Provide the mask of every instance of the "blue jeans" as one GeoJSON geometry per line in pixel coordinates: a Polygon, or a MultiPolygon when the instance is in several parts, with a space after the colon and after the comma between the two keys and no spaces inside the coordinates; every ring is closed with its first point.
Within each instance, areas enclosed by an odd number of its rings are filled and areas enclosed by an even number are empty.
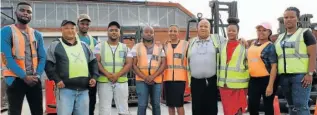
{"type": "Polygon", "coordinates": [[[138,114],[136,115],[146,115],[146,111],[148,104],[148,99],[149,95],[151,96],[152,114],[155,115],[161,115],[160,106],[161,87],[161,84],[158,84],[156,83],[152,85],[149,85],[142,81],[137,81],[136,83],[136,87],[138,99],[138,114]]]}
{"type": "Polygon", "coordinates": [[[57,110],[57,114],[60,115],[72,115],[72,113],[75,115],[89,115],[89,100],[88,89],[86,90],[81,91],[64,88],[60,89],[58,89],[56,93],[57,110]]]}
{"type": "Polygon", "coordinates": [[[311,87],[312,87],[311,85],[306,88],[303,87],[301,82],[305,75],[306,74],[288,74],[284,75],[280,75],[281,81],[282,90],[288,103],[289,107],[289,114],[292,115],[310,115],[310,112],[308,104],[310,97],[311,87]]]}

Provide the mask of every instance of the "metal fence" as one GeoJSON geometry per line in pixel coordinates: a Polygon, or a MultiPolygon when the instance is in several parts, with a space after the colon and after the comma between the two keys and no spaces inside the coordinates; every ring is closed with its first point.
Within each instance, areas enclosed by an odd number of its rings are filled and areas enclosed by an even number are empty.
{"type": "MultiPolygon", "coordinates": [[[[117,3],[113,4],[102,3],[84,2],[72,2],[40,1],[29,1],[33,7],[33,15],[31,23],[32,27],[43,27],[47,28],[54,27],[59,27],[62,20],[66,19],[76,21],[79,14],[83,13],[87,13],[93,20],[91,24],[92,27],[106,27],[110,21],[117,21],[124,26],[143,26],[147,24],[156,27],[167,27],[172,24],[176,24],[185,29],[187,21],[191,17],[182,11],[175,7],[151,6],[147,6],[144,4],[121,4],[117,3]]],[[[14,9],[19,1],[17,0],[1,0],[1,7],[13,7],[14,9]]]]}

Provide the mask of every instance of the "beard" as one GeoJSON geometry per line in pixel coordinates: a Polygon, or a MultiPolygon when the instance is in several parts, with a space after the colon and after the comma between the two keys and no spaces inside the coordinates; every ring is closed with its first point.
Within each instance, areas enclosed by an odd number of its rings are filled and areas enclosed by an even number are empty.
{"type": "Polygon", "coordinates": [[[146,42],[153,42],[153,38],[143,38],[143,41],[146,42]]]}
{"type": "Polygon", "coordinates": [[[22,19],[22,18],[17,16],[18,23],[19,22],[23,24],[28,24],[31,20],[30,19],[28,20],[22,19]]]}

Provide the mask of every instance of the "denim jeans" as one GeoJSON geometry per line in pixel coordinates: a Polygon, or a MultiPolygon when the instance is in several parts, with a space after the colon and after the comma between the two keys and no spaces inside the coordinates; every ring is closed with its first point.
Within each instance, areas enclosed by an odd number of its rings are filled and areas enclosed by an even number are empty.
{"type": "Polygon", "coordinates": [[[136,87],[138,99],[138,110],[137,115],[146,115],[146,111],[148,104],[148,98],[150,94],[151,99],[152,111],[152,115],[161,115],[160,106],[161,87],[161,85],[160,83],[156,83],[152,85],[149,85],[142,81],[137,81],[136,83],[136,87]]]}
{"type": "Polygon", "coordinates": [[[292,115],[310,115],[310,112],[308,104],[310,96],[311,87],[312,87],[311,85],[306,88],[303,87],[301,82],[305,75],[306,74],[287,74],[283,75],[280,75],[281,81],[282,90],[288,103],[289,107],[289,114],[292,115]]]}
{"type": "Polygon", "coordinates": [[[73,115],[89,115],[89,100],[88,89],[86,90],[79,91],[66,88],[61,88],[63,89],[58,89],[56,93],[57,110],[57,114],[60,115],[72,115],[73,112],[73,115]]]}

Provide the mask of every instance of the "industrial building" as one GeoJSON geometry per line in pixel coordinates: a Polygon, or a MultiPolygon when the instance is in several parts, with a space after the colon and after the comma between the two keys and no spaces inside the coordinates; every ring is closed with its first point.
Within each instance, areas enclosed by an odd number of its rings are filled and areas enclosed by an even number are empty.
{"type": "MultiPolygon", "coordinates": [[[[89,15],[93,20],[91,24],[89,33],[97,39],[101,40],[107,38],[107,26],[110,21],[117,21],[123,26],[135,26],[139,26],[152,25],[155,29],[155,39],[159,41],[165,41],[168,37],[167,32],[169,25],[173,24],[177,24],[181,29],[180,35],[181,39],[184,39],[186,34],[187,21],[195,16],[193,14],[178,3],[164,2],[155,2],[136,0],[93,0],[89,1],[77,0],[42,0],[40,1],[32,0],[27,1],[32,5],[33,9],[33,16],[30,25],[34,28],[42,32],[44,39],[46,48],[50,44],[52,40],[61,36],[60,27],[61,22],[65,19],[70,20],[77,22],[77,18],[80,14],[85,13],[89,15]]],[[[1,0],[1,20],[2,18],[1,27],[6,23],[10,22],[10,18],[15,19],[14,11],[18,2],[23,0],[1,0]]],[[[196,31],[190,32],[192,37],[196,31]]]]}

